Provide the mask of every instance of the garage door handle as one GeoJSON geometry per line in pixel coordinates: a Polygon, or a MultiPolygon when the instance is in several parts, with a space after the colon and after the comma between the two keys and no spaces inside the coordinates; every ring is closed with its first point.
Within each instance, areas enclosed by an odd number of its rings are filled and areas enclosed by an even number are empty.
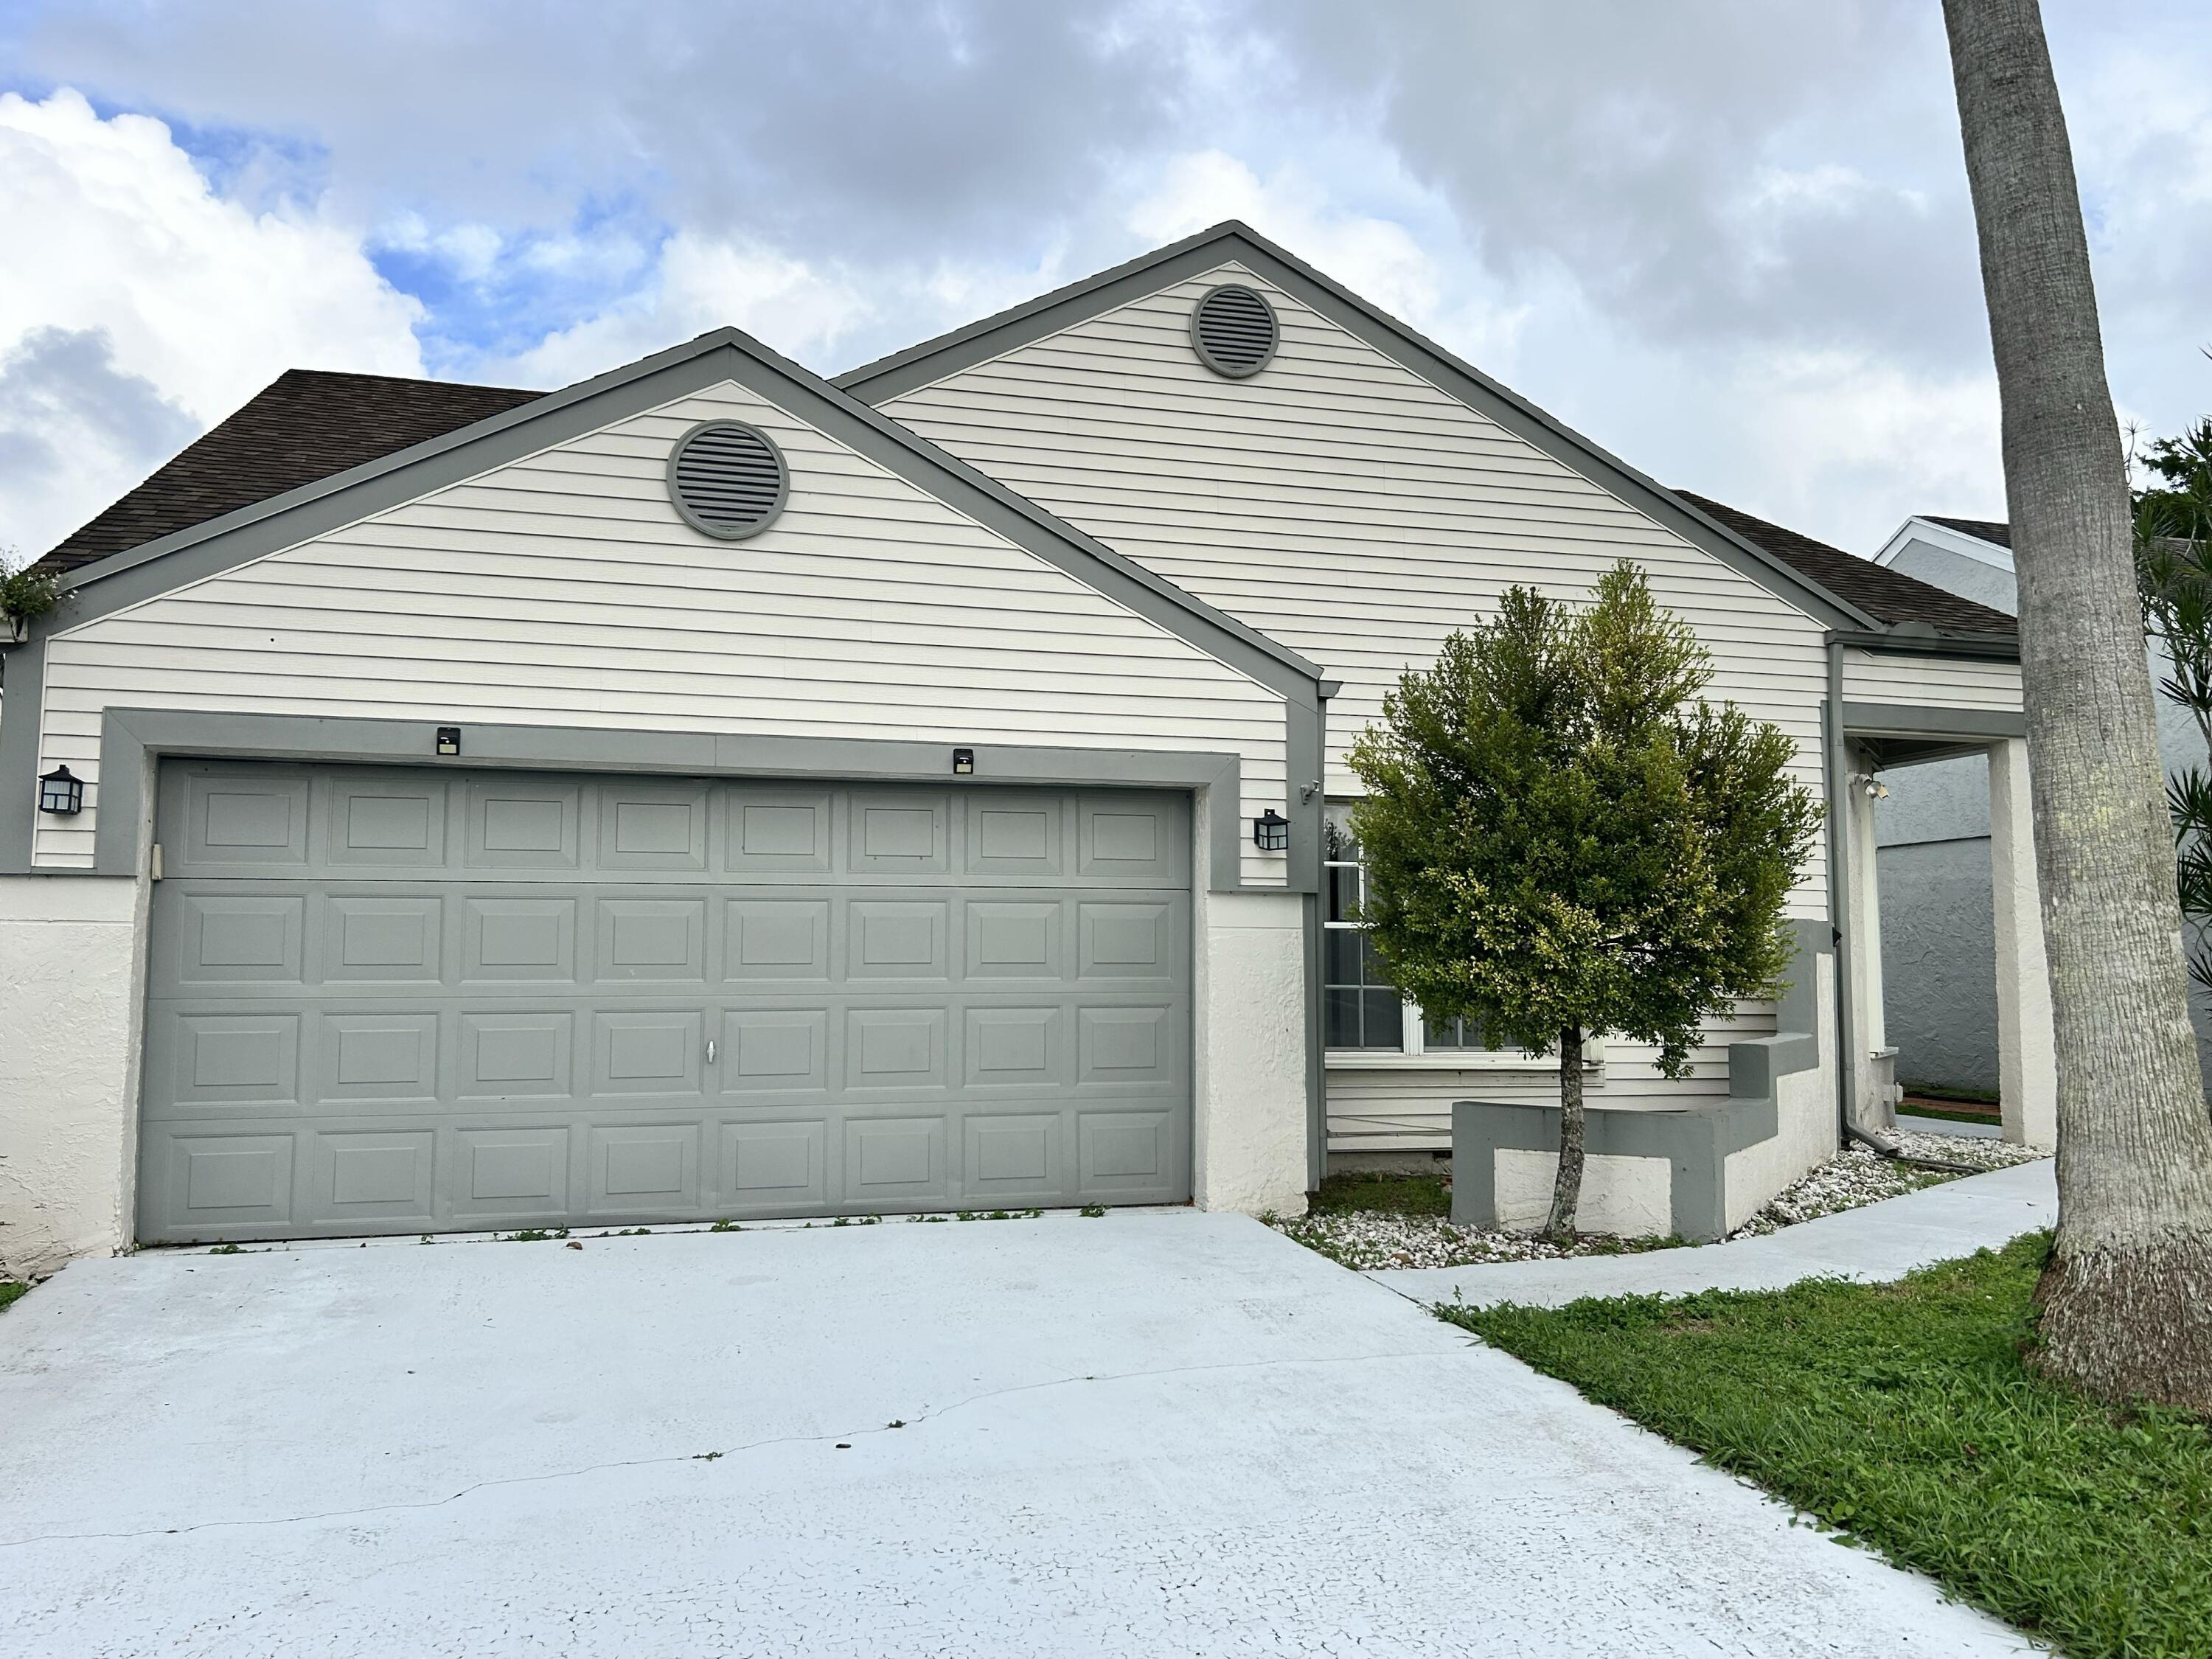
{"type": "Polygon", "coordinates": [[[706,1053],[705,1057],[708,1063],[712,1064],[716,1058],[717,1046],[714,1041],[710,1038],[706,1044],[706,1053]]]}

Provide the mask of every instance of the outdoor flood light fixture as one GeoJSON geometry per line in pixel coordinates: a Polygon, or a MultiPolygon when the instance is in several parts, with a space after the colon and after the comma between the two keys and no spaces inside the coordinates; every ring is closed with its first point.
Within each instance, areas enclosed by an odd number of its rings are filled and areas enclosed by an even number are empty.
{"type": "Polygon", "coordinates": [[[1289,848],[1291,826],[1290,821],[1271,807],[1253,822],[1255,846],[1264,851],[1284,851],[1289,848]]]}
{"type": "Polygon", "coordinates": [[[458,757],[461,751],[460,730],[458,726],[439,726],[435,732],[434,752],[441,757],[458,757]]]}
{"type": "Polygon", "coordinates": [[[1886,785],[1874,774],[1860,774],[1854,776],[1852,781],[1863,787],[1866,796],[1872,800],[1887,799],[1890,793],[1886,785]]]}
{"type": "Polygon", "coordinates": [[[61,816],[75,815],[82,810],[83,784],[64,763],[40,778],[40,808],[44,812],[61,816]]]}
{"type": "Polygon", "coordinates": [[[970,748],[955,748],[952,751],[951,770],[955,775],[969,775],[975,773],[975,750],[970,748]]]}

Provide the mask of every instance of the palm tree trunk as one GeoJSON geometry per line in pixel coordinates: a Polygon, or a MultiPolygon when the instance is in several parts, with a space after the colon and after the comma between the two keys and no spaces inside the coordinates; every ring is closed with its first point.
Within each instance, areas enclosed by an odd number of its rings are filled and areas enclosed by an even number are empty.
{"type": "Polygon", "coordinates": [[[2056,1247],[2041,1283],[2038,1361],[2046,1372],[2110,1401],[2136,1397],[2212,1409],[2212,1138],[2191,1036],[2171,840],[2131,554],[2130,501],[2066,129],[2036,0],[1944,0],[2001,397],[2003,455],[2014,556],[2034,828],[2056,1028],[2060,1215],[2056,1247]]]}
{"type": "Polygon", "coordinates": [[[1553,1202],[1545,1230],[1546,1235],[1562,1243],[1571,1240],[1575,1230],[1585,1156],[1585,1117],[1583,1103],[1583,1036],[1578,1027],[1568,1027],[1562,1030],[1559,1040],[1561,1116],[1561,1144],[1553,1202]]]}

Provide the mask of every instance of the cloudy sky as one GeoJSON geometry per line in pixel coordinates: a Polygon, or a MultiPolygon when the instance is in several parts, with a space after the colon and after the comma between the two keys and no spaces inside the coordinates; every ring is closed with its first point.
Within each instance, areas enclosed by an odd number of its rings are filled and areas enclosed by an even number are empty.
{"type": "MultiPolygon", "coordinates": [[[[39,553],[288,366],[319,367],[552,387],[728,322],[830,374],[1234,215],[1243,217],[1647,471],[1867,553],[1910,511],[2001,516],[1995,392],[1936,0],[789,0],[627,6],[556,1],[0,0],[0,549],[39,553]]],[[[2045,0],[2085,193],[2115,395],[2124,417],[2164,434],[2212,408],[2212,17],[2200,0],[2045,0]]]]}

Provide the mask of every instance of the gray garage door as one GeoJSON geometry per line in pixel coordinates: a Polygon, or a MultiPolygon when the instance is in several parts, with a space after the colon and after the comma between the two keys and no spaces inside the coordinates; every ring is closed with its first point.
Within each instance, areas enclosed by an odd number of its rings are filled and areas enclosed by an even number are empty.
{"type": "Polygon", "coordinates": [[[167,877],[154,888],[142,1133],[139,1237],[171,1242],[1182,1200],[1190,1188],[1189,807],[1177,796],[956,787],[853,787],[477,771],[170,763],[162,769],[157,824],[167,877]]]}

